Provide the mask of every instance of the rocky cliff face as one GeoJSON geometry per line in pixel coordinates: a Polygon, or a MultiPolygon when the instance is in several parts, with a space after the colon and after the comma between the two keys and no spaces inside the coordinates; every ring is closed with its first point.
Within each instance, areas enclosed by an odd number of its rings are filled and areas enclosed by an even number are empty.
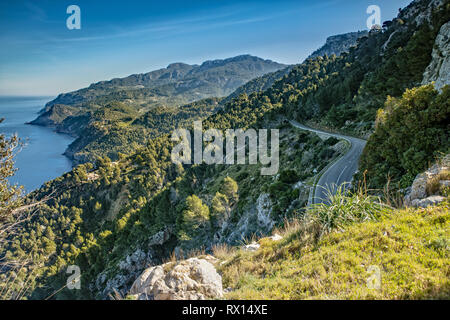
{"type": "MultiPolygon", "coordinates": [[[[128,255],[123,259],[117,262],[115,275],[111,277],[111,275],[107,272],[111,270],[105,270],[99,274],[96,279],[95,284],[91,284],[90,290],[99,292],[102,299],[107,299],[117,293],[124,295],[128,292],[130,287],[142,272],[144,270],[150,266],[154,266],[160,264],[161,260],[159,257],[170,239],[173,235],[172,227],[168,226],[163,230],[149,237],[148,245],[145,247],[136,249],[136,250],[128,255]]],[[[140,277],[142,283],[140,288],[143,288],[144,281],[142,277],[148,277],[148,272],[144,272],[140,277]]],[[[134,284],[135,291],[137,290],[134,284]]]]}
{"type": "Polygon", "coordinates": [[[45,108],[42,113],[38,117],[38,118],[28,123],[30,124],[44,126],[55,127],[61,123],[65,118],[77,115],[79,112],[78,108],[70,106],[58,104],[53,105],[45,108]]]}
{"type": "Polygon", "coordinates": [[[445,0],[415,0],[410,3],[407,7],[400,11],[398,18],[405,20],[413,20],[415,24],[420,25],[424,23],[430,23],[433,12],[436,8],[444,4],[445,0]]]}
{"type": "Polygon", "coordinates": [[[436,89],[440,89],[446,85],[450,85],[450,22],[448,22],[442,26],[438,35],[435,42],[434,48],[432,54],[432,60],[430,64],[425,71],[423,80],[423,84],[427,84],[434,81],[436,89]]]}
{"type": "Polygon", "coordinates": [[[434,205],[444,201],[450,189],[450,153],[441,160],[426,171],[418,175],[415,179],[412,186],[405,197],[404,202],[405,206],[417,207],[421,207],[423,208],[434,205]]]}

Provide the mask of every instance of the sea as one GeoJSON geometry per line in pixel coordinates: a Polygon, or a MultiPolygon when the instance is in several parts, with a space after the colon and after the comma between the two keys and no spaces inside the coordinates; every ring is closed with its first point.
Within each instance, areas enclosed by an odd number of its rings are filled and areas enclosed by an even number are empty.
{"type": "Polygon", "coordinates": [[[52,101],[53,97],[0,97],[0,119],[4,117],[4,121],[0,125],[0,133],[9,136],[16,134],[23,144],[15,158],[15,166],[17,170],[14,176],[9,179],[10,183],[23,186],[26,193],[36,190],[46,182],[54,179],[71,170],[73,165],[70,160],[63,154],[69,144],[73,142],[74,138],[68,135],[57,133],[51,128],[25,124],[35,119],[40,111],[48,101],[52,101]]]}

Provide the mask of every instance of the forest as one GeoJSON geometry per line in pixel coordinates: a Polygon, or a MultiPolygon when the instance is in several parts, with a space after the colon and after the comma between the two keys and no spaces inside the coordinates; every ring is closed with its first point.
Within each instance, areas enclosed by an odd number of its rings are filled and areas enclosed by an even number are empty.
{"type": "MultiPolygon", "coordinates": [[[[364,181],[377,197],[388,182],[395,191],[410,186],[415,176],[441,155],[449,152],[449,86],[439,91],[432,85],[421,85],[423,73],[430,62],[435,38],[441,26],[450,19],[450,3],[434,12],[430,24],[417,25],[412,18],[397,18],[359,38],[357,45],[341,55],[326,55],[308,59],[303,63],[252,82],[230,98],[206,98],[195,102],[153,106],[141,114],[135,104],[127,104],[128,91],[118,91],[80,104],[84,112],[53,118],[57,130],[82,133],[66,152],[77,164],[74,169],[25,197],[6,181],[14,173],[13,154],[17,141],[0,136],[1,160],[0,180],[2,203],[0,214],[1,231],[9,226],[25,206],[33,206],[28,215],[17,227],[14,233],[0,233],[0,269],[0,297],[7,299],[69,299],[109,299],[116,291],[124,295],[136,277],[149,265],[160,264],[175,255],[184,257],[195,251],[211,251],[214,246],[222,244],[239,245],[253,237],[267,234],[275,227],[283,227],[289,219],[299,218],[305,214],[309,191],[318,173],[346,151],[346,143],[333,138],[324,139],[315,134],[295,129],[286,121],[294,119],[312,126],[369,139],[354,186],[364,181]],[[280,130],[280,172],[273,176],[260,176],[261,165],[182,165],[171,162],[171,151],[174,146],[169,134],[176,128],[191,128],[195,120],[203,120],[203,131],[213,128],[224,131],[230,128],[257,129],[263,128],[280,130]],[[81,290],[66,290],[66,270],[69,265],[81,266],[84,285],[81,290]],[[163,233],[164,242],[156,241],[154,237],[163,233]]],[[[139,89],[131,94],[151,95],[152,90],[139,89]]],[[[105,83],[96,86],[103,91],[105,83]]]]}

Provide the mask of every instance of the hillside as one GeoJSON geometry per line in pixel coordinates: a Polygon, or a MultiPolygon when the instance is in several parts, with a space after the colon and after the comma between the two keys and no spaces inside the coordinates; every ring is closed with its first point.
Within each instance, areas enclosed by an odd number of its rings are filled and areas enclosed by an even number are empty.
{"type": "MultiPolygon", "coordinates": [[[[248,55],[244,55],[222,60],[207,61],[199,65],[190,65],[182,63],[173,63],[166,68],[146,73],[95,83],[86,88],[73,92],[61,94],[55,99],[47,104],[43,112],[49,112],[54,105],[76,106],[82,109],[103,106],[110,101],[125,102],[140,109],[155,106],[170,106],[184,104],[210,97],[222,97],[228,95],[245,83],[257,77],[283,69],[286,65],[248,55]]],[[[42,124],[42,120],[38,118],[35,124],[42,124]]]]}
{"type": "Polygon", "coordinates": [[[310,207],[303,215],[286,221],[272,232],[272,236],[252,240],[239,246],[231,246],[224,244],[214,246],[209,254],[196,252],[187,260],[171,258],[166,264],[150,267],[137,277],[126,297],[130,299],[148,300],[197,299],[266,300],[341,299],[388,299],[392,300],[419,299],[448,299],[450,295],[449,266],[449,174],[450,154],[423,173],[417,176],[405,200],[411,207],[404,209],[395,208],[378,197],[370,196],[364,188],[352,193],[344,193],[342,189],[329,198],[329,203],[310,207]],[[183,285],[189,283],[188,289],[183,285]]]}
{"type": "MultiPolygon", "coordinates": [[[[222,60],[207,61],[200,65],[189,65],[181,63],[173,63],[166,68],[144,74],[134,75],[124,78],[96,83],[86,88],[73,92],[59,95],[55,100],[49,102],[36,119],[29,124],[54,127],[57,132],[69,134],[77,138],[64,153],[76,164],[95,161],[97,156],[107,155],[115,161],[118,157],[119,152],[126,153],[130,151],[130,147],[144,144],[147,129],[153,133],[149,136],[154,136],[156,132],[155,128],[142,126],[144,122],[140,118],[146,118],[151,113],[159,113],[161,109],[169,108],[174,113],[180,113],[173,108],[183,106],[185,110],[190,103],[197,101],[201,104],[212,103],[207,109],[216,110],[218,98],[213,102],[206,98],[226,96],[248,81],[265,74],[275,72],[280,69],[285,69],[285,65],[248,55],[244,55],[222,60]],[[110,150],[106,154],[101,150],[110,150]]],[[[165,132],[178,124],[172,120],[170,124],[165,132]]],[[[187,111],[193,115],[198,109],[187,111]]],[[[159,123],[159,128],[164,128],[163,123],[159,123]]]]}
{"type": "MultiPolygon", "coordinates": [[[[368,34],[365,30],[360,32],[355,32],[329,37],[324,45],[307,58],[307,59],[326,55],[330,56],[334,55],[339,56],[342,54],[348,52],[351,46],[356,46],[358,39],[368,34]]],[[[274,83],[290,73],[293,67],[292,65],[288,67],[280,70],[254,79],[245,84],[224,99],[224,102],[227,102],[243,93],[248,94],[255,92],[268,90],[274,83]]]]}
{"type": "MultiPolygon", "coordinates": [[[[255,252],[220,248],[216,251],[220,259],[217,264],[219,273],[223,276],[223,286],[230,289],[224,298],[233,300],[262,299],[288,300],[317,299],[386,299],[395,300],[446,299],[450,297],[448,240],[450,236],[449,231],[449,208],[448,203],[438,207],[425,209],[387,210],[381,217],[374,220],[350,225],[341,230],[332,232],[322,237],[316,242],[310,233],[314,231],[314,225],[295,222],[279,232],[283,238],[276,242],[266,238],[260,240],[260,248],[255,252]]],[[[355,209],[351,215],[359,214],[355,209]]]]}
{"type": "MultiPolygon", "coordinates": [[[[35,125],[54,126],[58,132],[70,134],[78,138],[64,153],[76,164],[93,161],[99,156],[106,155],[116,161],[118,154],[130,151],[130,144],[142,144],[147,130],[151,131],[153,137],[157,133],[153,127],[141,126],[146,121],[141,121],[140,117],[147,117],[158,109],[183,105],[186,101],[197,100],[193,97],[187,98],[195,86],[196,94],[208,86],[209,93],[201,96],[219,96],[232,91],[230,85],[223,82],[224,76],[241,80],[232,82],[237,86],[239,81],[247,82],[239,87],[221,101],[220,106],[215,103],[205,108],[215,110],[241,95],[268,90],[276,82],[289,74],[293,66],[282,68],[281,64],[251,56],[244,55],[224,60],[207,61],[200,66],[191,66],[179,63],[171,64],[166,68],[149,73],[101,82],[75,92],[61,95],[47,104],[41,115],[30,123],[35,125]],[[124,104],[125,110],[114,113],[114,121],[108,116],[102,118],[94,115],[110,113],[111,102],[124,104]],[[215,87],[219,87],[226,91],[213,93],[215,87]],[[79,135],[87,130],[88,135],[79,135]],[[158,95],[165,91],[163,98],[158,95]],[[186,88],[195,82],[192,88],[186,88]],[[105,154],[102,150],[109,150],[105,154]],[[142,124],[138,127],[133,125],[142,124]],[[274,72],[269,70],[279,70],[274,72]]],[[[349,46],[356,45],[358,37],[365,33],[361,32],[341,35],[333,37],[333,47],[328,42],[320,50],[332,55],[341,55],[349,46]]],[[[166,129],[170,129],[180,124],[172,122],[166,129]]],[[[161,121],[158,128],[166,128],[161,121]]],[[[208,100],[201,100],[200,104],[208,103],[208,100]]],[[[203,118],[209,114],[203,113],[203,118]]],[[[169,132],[165,129],[161,132],[169,132]]],[[[184,109],[190,105],[185,105],[184,109]]]]}

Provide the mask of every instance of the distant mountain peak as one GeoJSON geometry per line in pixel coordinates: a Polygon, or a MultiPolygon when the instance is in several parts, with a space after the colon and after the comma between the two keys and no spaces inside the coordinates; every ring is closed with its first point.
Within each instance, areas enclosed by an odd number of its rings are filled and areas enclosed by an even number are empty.
{"type": "Polygon", "coordinates": [[[262,63],[278,65],[282,67],[285,67],[285,65],[266,59],[263,59],[259,57],[248,54],[244,54],[233,57],[224,59],[208,60],[202,63],[201,67],[207,67],[220,65],[224,65],[229,63],[244,62],[248,61],[249,62],[260,62],[262,63]]]}
{"type": "Polygon", "coordinates": [[[190,67],[194,67],[198,65],[191,65],[181,62],[175,62],[177,63],[172,63],[168,65],[166,69],[176,69],[190,67]]]}
{"type": "Polygon", "coordinates": [[[131,101],[142,104],[183,104],[215,96],[227,96],[240,86],[257,77],[285,68],[286,66],[270,60],[266,60],[247,54],[229,58],[206,61],[200,65],[192,65],[181,62],[171,63],[165,68],[141,74],[135,74],[122,78],[117,78],[107,81],[102,81],[92,84],[87,88],[59,95],[56,99],[48,103],[47,107],[57,104],[68,105],[81,105],[86,103],[103,104],[111,99],[131,101]]]}

